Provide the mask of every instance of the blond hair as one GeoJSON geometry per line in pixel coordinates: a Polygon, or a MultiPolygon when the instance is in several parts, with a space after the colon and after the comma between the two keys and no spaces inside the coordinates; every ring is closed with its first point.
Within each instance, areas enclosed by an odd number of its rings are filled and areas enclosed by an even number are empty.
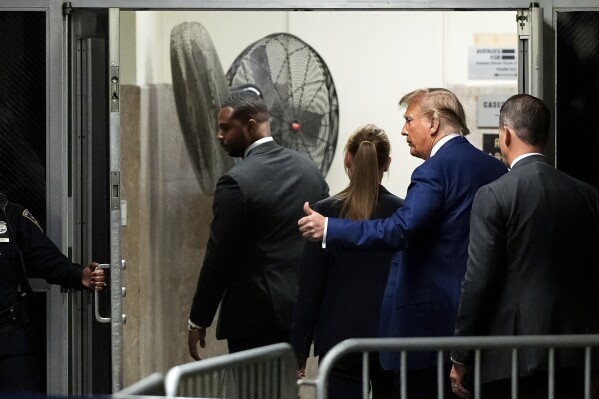
{"type": "Polygon", "coordinates": [[[375,209],[378,198],[379,186],[380,182],[389,162],[390,148],[390,143],[385,131],[373,124],[367,124],[356,129],[349,138],[344,151],[352,157],[352,168],[351,173],[347,170],[350,180],[349,186],[334,197],[342,202],[341,217],[357,220],[369,219],[375,209]]]}
{"type": "Polygon", "coordinates": [[[464,136],[470,133],[466,123],[465,113],[462,105],[454,93],[444,88],[427,88],[413,91],[403,96],[399,102],[399,106],[407,106],[411,103],[418,103],[420,107],[420,113],[430,120],[438,118],[441,128],[445,130],[449,129],[464,136]]]}

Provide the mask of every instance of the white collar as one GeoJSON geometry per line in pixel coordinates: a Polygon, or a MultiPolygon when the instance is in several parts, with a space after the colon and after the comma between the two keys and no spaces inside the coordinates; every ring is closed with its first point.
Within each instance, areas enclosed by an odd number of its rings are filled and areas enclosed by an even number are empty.
{"type": "Polygon", "coordinates": [[[442,146],[452,138],[460,136],[460,134],[456,133],[450,133],[445,136],[436,143],[433,147],[429,158],[435,155],[442,146]]]}
{"type": "Polygon", "coordinates": [[[511,169],[514,167],[517,162],[527,157],[535,155],[539,155],[543,156],[543,154],[539,153],[525,153],[527,154],[523,154],[515,158],[512,162],[510,166],[510,170],[511,169]]]}
{"type": "Polygon", "coordinates": [[[251,145],[247,147],[244,153],[244,158],[247,157],[250,151],[259,145],[274,140],[272,136],[267,136],[269,137],[264,137],[255,141],[251,145]]]}

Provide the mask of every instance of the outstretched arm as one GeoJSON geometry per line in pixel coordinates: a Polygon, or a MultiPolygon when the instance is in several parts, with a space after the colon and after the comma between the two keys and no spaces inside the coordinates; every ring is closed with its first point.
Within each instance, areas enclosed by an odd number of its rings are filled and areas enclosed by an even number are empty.
{"type": "Polygon", "coordinates": [[[387,219],[359,221],[355,221],[346,219],[326,218],[314,211],[305,203],[304,208],[306,216],[299,220],[300,231],[304,237],[312,241],[322,240],[326,244],[326,248],[333,250],[341,249],[352,250],[400,250],[419,240],[429,230],[434,228],[440,215],[444,213],[445,199],[444,179],[441,174],[430,168],[422,166],[414,171],[409,189],[403,206],[387,219]]]}

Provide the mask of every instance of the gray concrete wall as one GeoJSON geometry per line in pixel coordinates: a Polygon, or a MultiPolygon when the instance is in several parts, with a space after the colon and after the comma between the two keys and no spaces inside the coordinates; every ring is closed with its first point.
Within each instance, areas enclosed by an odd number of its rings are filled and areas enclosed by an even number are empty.
{"type": "MultiPolygon", "coordinates": [[[[187,323],[189,309],[204,256],[212,213],[212,198],[202,194],[191,165],[179,126],[171,85],[160,84],[147,86],[122,86],[122,93],[122,198],[127,201],[127,224],[122,231],[122,253],[127,262],[124,278],[127,294],[124,301],[124,311],[127,315],[127,322],[124,327],[124,387],[154,372],[165,372],[173,366],[191,361],[187,347],[187,323]]],[[[213,327],[208,330],[207,348],[202,352],[208,357],[227,353],[225,342],[215,340],[213,327]]]]}

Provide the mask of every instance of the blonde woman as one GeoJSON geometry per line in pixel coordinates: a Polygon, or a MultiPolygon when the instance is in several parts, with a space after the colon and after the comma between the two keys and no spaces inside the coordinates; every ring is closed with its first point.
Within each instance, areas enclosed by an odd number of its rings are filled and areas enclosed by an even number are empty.
{"type": "MultiPolygon", "coordinates": [[[[299,273],[299,291],[294,310],[292,332],[292,344],[298,359],[299,377],[303,376],[306,360],[309,355],[310,347],[314,341],[314,355],[322,358],[334,345],[347,338],[366,337],[377,337],[380,308],[393,252],[328,252],[322,249],[320,242],[306,242],[299,273]]],[[[344,164],[350,180],[348,187],[336,195],[313,205],[313,209],[326,216],[362,220],[388,217],[403,205],[403,200],[387,191],[380,183],[390,164],[390,144],[386,132],[374,125],[370,124],[358,128],[350,137],[345,147],[344,164]]],[[[329,398],[351,399],[362,398],[361,383],[361,355],[349,355],[338,363],[330,379],[329,398]]],[[[374,399],[392,397],[394,386],[394,372],[383,370],[380,365],[377,353],[372,353],[370,360],[371,389],[374,399]]]]}

